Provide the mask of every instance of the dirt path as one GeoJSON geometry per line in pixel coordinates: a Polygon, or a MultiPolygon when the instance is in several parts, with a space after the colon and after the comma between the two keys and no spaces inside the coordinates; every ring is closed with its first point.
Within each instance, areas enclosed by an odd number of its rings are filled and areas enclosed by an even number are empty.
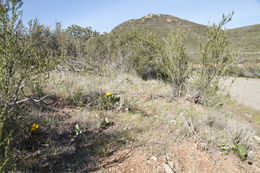
{"type": "MultiPolygon", "coordinates": [[[[260,110],[260,79],[252,79],[240,78],[236,78],[236,79],[231,88],[230,89],[230,95],[240,103],[258,110],[260,110]]],[[[233,79],[229,79],[224,83],[226,84],[230,84],[232,80],[233,79]]]]}

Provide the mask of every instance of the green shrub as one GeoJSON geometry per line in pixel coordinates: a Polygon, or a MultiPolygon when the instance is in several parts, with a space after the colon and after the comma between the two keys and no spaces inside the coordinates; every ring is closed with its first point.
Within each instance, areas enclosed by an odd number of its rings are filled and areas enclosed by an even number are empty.
{"type": "MultiPolygon", "coordinates": [[[[30,90],[32,85],[36,83],[40,83],[48,77],[48,72],[54,69],[61,60],[56,57],[56,52],[51,45],[51,33],[50,29],[40,24],[37,19],[30,21],[28,29],[24,28],[21,21],[21,11],[19,11],[22,5],[22,0],[6,0],[4,1],[0,1],[0,106],[0,125],[1,123],[0,130],[0,165],[5,163],[6,169],[13,169],[12,167],[8,167],[6,162],[9,158],[9,151],[13,151],[11,149],[7,150],[9,146],[11,137],[12,126],[8,125],[6,119],[11,119],[11,116],[19,116],[21,112],[19,106],[9,106],[11,105],[15,105],[16,102],[25,98],[26,96],[24,91],[28,90],[32,93],[30,90]],[[10,129],[6,127],[11,127],[10,129]]],[[[38,87],[36,92],[40,91],[38,87]]],[[[1,172],[5,168],[1,168],[1,172]]]]}
{"type": "Polygon", "coordinates": [[[160,73],[158,69],[156,61],[161,52],[161,45],[159,41],[158,37],[155,33],[147,31],[143,32],[138,33],[136,42],[134,43],[136,47],[135,48],[135,52],[132,57],[131,61],[132,65],[135,70],[143,79],[148,80],[146,79],[156,78],[159,73],[160,73]]]}
{"type": "Polygon", "coordinates": [[[201,67],[199,71],[196,75],[197,78],[195,82],[196,87],[199,92],[200,102],[206,105],[213,105],[216,101],[217,92],[220,88],[219,86],[220,80],[224,78],[229,72],[232,66],[235,57],[235,53],[232,49],[229,43],[226,31],[222,30],[222,27],[232,19],[233,13],[227,16],[223,15],[222,21],[218,24],[213,23],[213,26],[208,27],[207,36],[206,40],[200,44],[200,61],[201,67]]]}
{"type": "Polygon", "coordinates": [[[184,43],[184,36],[183,34],[180,30],[175,33],[172,30],[168,37],[165,41],[164,51],[161,57],[160,62],[160,66],[161,68],[168,77],[168,79],[170,82],[173,88],[173,92],[174,96],[182,97],[180,96],[182,96],[185,89],[185,84],[187,79],[189,75],[189,69],[188,62],[189,64],[189,59],[186,53],[185,54],[184,43]]]}
{"type": "Polygon", "coordinates": [[[145,80],[150,79],[160,78],[164,78],[164,75],[160,69],[161,69],[158,62],[158,58],[161,54],[162,49],[162,45],[160,40],[158,36],[154,33],[150,31],[146,30],[136,31],[138,30],[134,30],[129,32],[128,32],[121,36],[120,39],[120,45],[119,49],[125,50],[125,51],[130,53],[130,55],[128,56],[130,68],[131,68],[140,76],[145,80]]]}
{"type": "Polygon", "coordinates": [[[86,43],[86,45],[81,54],[84,60],[83,59],[84,63],[83,69],[84,71],[96,74],[102,75],[106,74],[109,67],[112,68],[112,63],[114,60],[114,48],[112,35],[106,34],[102,34],[104,35],[99,35],[91,37],[86,43]]]}

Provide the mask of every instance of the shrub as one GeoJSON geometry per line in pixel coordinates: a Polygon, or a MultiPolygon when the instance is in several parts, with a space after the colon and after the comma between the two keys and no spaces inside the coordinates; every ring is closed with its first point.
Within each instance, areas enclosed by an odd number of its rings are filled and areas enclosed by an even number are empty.
{"type": "Polygon", "coordinates": [[[97,74],[102,74],[105,69],[106,65],[108,64],[111,59],[111,55],[112,49],[110,44],[109,35],[105,34],[106,35],[95,36],[89,39],[86,45],[83,53],[84,57],[84,69],[87,71],[91,71],[97,74]]]}
{"type": "Polygon", "coordinates": [[[125,50],[130,53],[129,59],[130,59],[129,63],[131,68],[140,76],[145,80],[150,79],[159,78],[157,77],[163,78],[164,76],[158,63],[158,58],[156,58],[160,56],[162,50],[162,46],[159,37],[154,33],[150,31],[146,30],[136,31],[138,30],[134,30],[123,34],[120,38],[120,42],[121,46],[118,48],[125,50]]]}
{"type": "Polygon", "coordinates": [[[0,1],[0,99],[0,150],[0,162],[1,172],[3,168],[2,164],[8,165],[6,161],[9,159],[9,154],[10,149],[9,148],[12,130],[6,120],[11,118],[11,116],[16,116],[20,114],[18,106],[15,106],[16,102],[26,97],[23,91],[30,91],[30,87],[35,83],[39,83],[48,76],[48,72],[54,69],[56,65],[61,61],[55,57],[55,51],[51,47],[51,34],[50,30],[42,25],[40,25],[37,19],[29,22],[29,28],[25,29],[22,24],[21,19],[21,11],[19,11],[22,5],[22,0],[6,0],[4,1],[0,1]]]}
{"type": "Polygon", "coordinates": [[[186,81],[189,75],[189,67],[188,65],[189,59],[186,53],[185,54],[184,43],[184,36],[183,34],[180,30],[175,33],[172,30],[168,37],[165,41],[164,51],[161,57],[160,64],[161,67],[164,72],[168,77],[168,79],[172,85],[173,89],[173,92],[174,96],[182,97],[185,86],[186,81]]]}
{"type": "Polygon", "coordinates": [[[219,86],[220,80],[224,78],[229,72],[231,68],[234,61],[235,54],[233,50],[232,50],[228,41],[227,33],[221,28],[232,19],[233,13],[227,16],[223,15],[221,22],[217,25],[214,22],[212,26],[208,27],[207,36],[206,40],[200,44],[200,60],[201,68],[196,75],[197,79],[195,83],[196,88],[199,92],[200,99],[200,103],[207,105],[214,105],[215,101],[218,89],[219,91],[219,86]]]}
{"type": "Polygon", "coordinates": [[[158,37],[155,33],[147,31],[143,32],[139,32],[137,36],[136,42],[134,43],[135,49],[136,50],[132,57],[132,65],[135,70],[143,79],[148,80],[146,79],[156,78],[159,74],[160,73],[157,62],[157,57],[160,55],[161,51],[161,45],[159,41],[158,37]]]}

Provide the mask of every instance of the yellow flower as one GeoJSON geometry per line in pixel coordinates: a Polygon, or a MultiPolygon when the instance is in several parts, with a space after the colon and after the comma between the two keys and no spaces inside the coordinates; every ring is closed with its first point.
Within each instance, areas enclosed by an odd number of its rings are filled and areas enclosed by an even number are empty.
{"type": "Polygon", "coordinates": [[[232,147],[233,149],[237,147],[235,146],[234,144],[232,147]]]}
{"type": "Polygon", "coordinates": [[[35,123],[34,123],[31,128],[32,131],[36,130],[35,129],[35,123]]]}
{"type": "Polygon", "coordinates": [[[109,96],[112,94],[110,93],[109,92],[104,95],[109,96]]]}
{"type": "Polygon", "coordinates": [[[34,123],[31,128],[32,131],[34,131],[39,128],[39,125],[35,123],[34,123]]]}

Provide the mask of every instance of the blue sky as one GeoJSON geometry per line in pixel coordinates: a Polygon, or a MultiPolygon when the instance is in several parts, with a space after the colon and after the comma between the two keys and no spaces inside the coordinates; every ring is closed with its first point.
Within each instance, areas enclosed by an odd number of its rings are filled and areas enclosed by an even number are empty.
{"type": "Polygon", "coordinates": [[[232,21],[225,28],[233,28],[256,24],[260,24],[260,0],[23,0],[24,3],[23,8],[23,20],[25,24],[31,19],[38,18],[42,24],[53,27],[56,22],[61,22],[64,28],[73,24],[76,24],[84,27],[89,26],[100,32],[108,32],[116,26],[125,21],[131,19],[141,18],[149,13],[160,14],[168,14],[198,23],[207,25],[211,22],[218,22],[221,18],[222,14],[228,14],[234,10],[235,14],[232,21]]]}

